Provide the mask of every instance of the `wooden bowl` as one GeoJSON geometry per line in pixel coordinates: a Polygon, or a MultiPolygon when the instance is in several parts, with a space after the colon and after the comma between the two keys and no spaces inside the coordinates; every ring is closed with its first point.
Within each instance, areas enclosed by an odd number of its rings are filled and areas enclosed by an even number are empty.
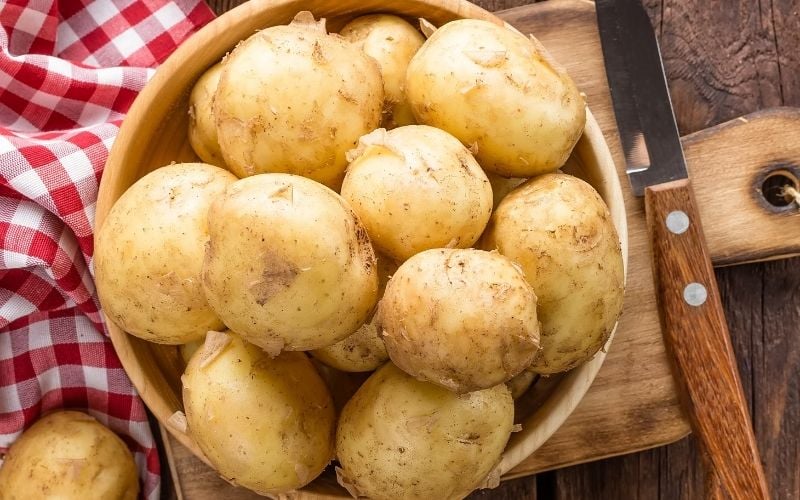
{"type": "MultiPolygon", "coordinates": [[[[410,0],[396,1],[362,0],[252,0],[225,14],[205,27],[183,44],[158,70],[152,80],[137,98],[123,124],[110,154],[99,190],[96,221],[98,231],[115,201],[135,182],[150,171],[173,162],[198,161],[187,140],[188,96],[194,83],[205,70],[218,61],[242,39],[265,27],[288,23],[299,10],[310,10],[317,17],[327,17],[329,30],[334,31],[355,16],[372,12],[395,13],[411,20],[422,16],[437,25],[459,18],[476,18],[502,24],[501,20],[481,8],[462,0],[410,0]]],[[[563,375],[551,377],[543,383],[537,384],[517,403],[517,421],[522,423],[522,431],[513,435],[502,457],[501,472],[506,473],[541,446],[564,422],[587,391],[604,360],[605,348],[587,363],[563,375]]],[[[206,462],[205,457],[191,437],[167,423],[170,416],[183,409],[180,379],[184,366],[176,347],[153,344],[131,336],[109,321],[108,326],[112,341],[126,371],[148,407],[177,440],[206,462]]],[[[627,268],[627,230],[622,192],[611,155],[594,117],[589,112],[586,128],[571,157],[570,172],[583,178],[594,186],[608,205],[622,242],[623,256],[627,268]]],[[[348,497],[347,493],[337,485],[331,474],[326,473],[304,489],[302,496],[348,497]]]]}

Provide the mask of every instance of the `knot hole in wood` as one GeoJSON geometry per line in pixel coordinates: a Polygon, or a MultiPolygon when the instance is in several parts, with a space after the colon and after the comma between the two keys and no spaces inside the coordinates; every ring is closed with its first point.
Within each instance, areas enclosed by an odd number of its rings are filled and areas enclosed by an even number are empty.
{"type": "Polygon", "coordinates": [[[756,191],[761,205],[770,212],[794,212],[800,209],[800,168],[792,164],[781,163],[772,165],[762,170],[762,174],[756,180],[756,191]]]}

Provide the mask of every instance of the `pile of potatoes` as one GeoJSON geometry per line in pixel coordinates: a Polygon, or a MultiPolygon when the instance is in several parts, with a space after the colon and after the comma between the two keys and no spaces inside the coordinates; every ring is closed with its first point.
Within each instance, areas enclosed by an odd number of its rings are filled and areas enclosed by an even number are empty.
{"type": "Polygon", "coordinates": [[[200,78],[190,94],[189,140],[202,163],[172,164],[142,177],[118,200],[98,234],[94,262],[99,293],[107,317],[129,333],[152,342],[179,345],[188,362],[182,381],[185,412],[169,420],[173,428],[190,435],[224,479],[262,494],[281,494],[307,485],[335,459],[338,480],[354,496],[374,498],[462,498],[476,488],[490,485],[514,424],[514,396],[524,393],[535,377],[566,371],[591,358],[606,342],[620,314],[623,292],[623,266],[619,239],[604,201],[587,182],[559,172],[582,133],[586,118],[584,96],[537,42],[505,26],[477,20],[454,20],[424,35],[403,18],[373,14],[354,19],[335,35],[327,32],[324,22],[303,11],[291,24],[263,29],[242,42],[200,78]]]}

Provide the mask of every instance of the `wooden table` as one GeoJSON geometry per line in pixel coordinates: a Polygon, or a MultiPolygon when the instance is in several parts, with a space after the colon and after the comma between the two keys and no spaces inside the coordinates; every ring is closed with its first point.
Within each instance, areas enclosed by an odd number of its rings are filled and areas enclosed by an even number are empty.
{"type": "MultiPolygon", "coordinates": [[[[800,106],[800,0],[728,0],[715,5],[705,0],[644,0],[660,40],[680,133],[687,134],[757,110],[778,105],[800,106]]],[[[742,379],[750,407],[766,473],[775,499],[800,499],[800,320],[800,258],[787,260],[717,269],[717,275],[742,379]]],[[[505,482],[496,489],[477,493],[469,498],[516,499],[618,499],[667,500],[703,498],[703,476],[696,444],[691,437],[665,447],[505,482]]],[[[527,0],[472,0],[488,10],[500,10],[531,3],[527,0]]],[[[243,0],[207,0],[219,14],[239,4],[243,0]]]]}

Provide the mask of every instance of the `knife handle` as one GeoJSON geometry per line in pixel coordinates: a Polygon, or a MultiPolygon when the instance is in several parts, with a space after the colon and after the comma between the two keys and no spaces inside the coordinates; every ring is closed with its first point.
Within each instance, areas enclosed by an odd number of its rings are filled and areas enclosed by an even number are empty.
{"type": "Polygon", "coordinates": [[[653,253],[656,290],[666,346],[672,356],[676,375],[686,397],[685,405],[707,459],[713,470],[708,472],[717,478],[723,490],[733,499],[761,500],[770,498],[759,455],[713,270],[705,242],[693,193],[688,178],[645,188],[645,205],[648,229],[653,253]]]}

